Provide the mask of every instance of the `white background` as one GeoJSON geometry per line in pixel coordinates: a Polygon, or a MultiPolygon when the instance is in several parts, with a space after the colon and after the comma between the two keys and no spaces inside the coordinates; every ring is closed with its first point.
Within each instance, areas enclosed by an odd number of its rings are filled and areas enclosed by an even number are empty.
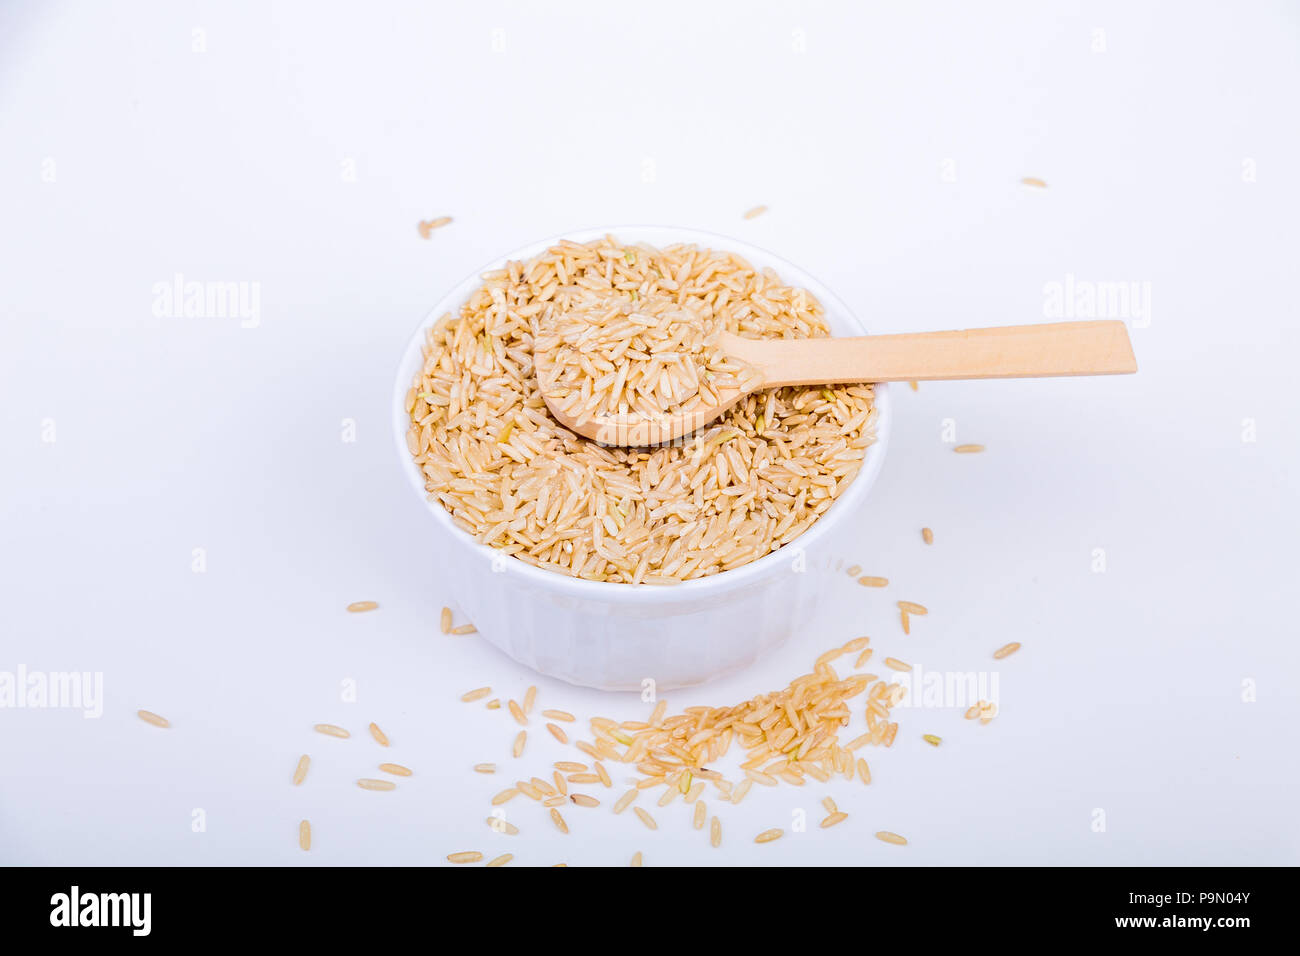
{"type": "MultiPolygon", "coordinates": [[[[248,4],[6,4],[0,10],[0,670],[103,672],[103,717],[56,709],[0,709],[0,863],[437,864],[451,851],[514,852],[516,864],[682,864],[1297,863],[1296,789],[1296,300],[1300,14],[1295,3],[895,4],[698,3],[248,4]],[[526,758],[511,761],[512,721],[457,698],[480,683],[518,697],[533,678],[477,638],[440,635],[439,555],[428,544],[429,519],[401,476],[387,422],[392,373],[405,340],[442,292],[495,256],[545,235],[618,221],[676,224],[736,235],[800,263],[840,293],[875,332],[1044,322],[1044,284],[1078,280],[1150,282],[1152,314],[1131,331],[1142,371],[1125,379],[937,384],[895,389],[895,439],[845,560],[893,582],[873,592],[826,568],[824,611],[768,660],[733,679],[670,695],[671,705],[728,704],[783,685],[832,643],[869,633],[878,649],[935,670],[999,670],[1003,715],[986,727],[962,720],[960,709],[903,709],[897,746],[871,755],[875,783],[761,790],[736,809],[722,803],[724,850],[712,850],[680,802],[660,810],[654,835],[629,814],[571,808],[566,838],[532,805],[507,805],[520,836],[493,835],[484,824],[490,794],[568,754],[534,723],[526,758]],[[184,277],[261,283],[260,324],[153,316],[153,285],[184,277]],[[391,794],[363,792],[352,784],[387,756],[417,770],[391,794]],[[791,826],[799,808],[815,825],[764,847],[750,841],[762,828],[791,826]],[[945,418],[987,454],[958,457],[940,438],[945,418]],[[931,607],[904,638],[892,606],[903,597],[931,607]],[[815,827],[826,792],[851,816],[832,832],[815,827]],[[423,241],[415,224],[442,214],[456,222],[423,241]],[[348,742],[313,734],[321,720],[352,728],[348,742]],[[315,759],[306,785],[288,784],[301,752],[315,759]],[[296,849],[297,821],[315,824],[311,854],[296,849]],[[395,742],[385,753],[363,731],[374,719],[395,742]],[[137,707],[170,717],[166,732],[140,722],[137,707]],[[906,834],[906,849],[873,840],[877,828],[906,834]],[[1013,639],[1025,649],[997,664],[990,651],[1013,639]],[[363,616],[342,609],[367,598],[383,606],[363,616]],[[504,767],[494,778],[468,772],[487,759],[504,767]],[[193,549],[206,549],[207,573],[192,572],[193,549]],[[358,702],[340,700],[342,681],[356,681],[358,702]]],[[[649,705],[539,679],[539,706],[631,719],[649,705]]]]}

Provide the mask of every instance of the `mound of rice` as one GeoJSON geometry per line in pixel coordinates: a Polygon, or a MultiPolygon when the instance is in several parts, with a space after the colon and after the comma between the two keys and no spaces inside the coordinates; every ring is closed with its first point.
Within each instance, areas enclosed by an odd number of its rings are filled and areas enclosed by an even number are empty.
{"type": "Polygon", "coordinates": [[[489,274],[456,315],[443,315],[427,333],[424,364],[405,397],[412,424],[406,440],[431,494],[473,538],[538,567],[594,581],[666,584],[710,575],[750,563],[795,539],[823,514],[854,478],[874,437],[873,391],[869,385],[776,389],[749,395],[711,426],[670,445],[640,448],[605,447],[560,427],[549,414],[534,370],[533,355],[538,334],[554,360],[568,327],[570,337],[639,315],[648,330],[638,343],[630,325],[584,349],[580,342],[557,368],[576,369],[567,385],[586,379],[592,396],[614,395],[614,410],[658,412],[689,399],[677,390],[694,369],[700,388],[712,386],[709,376],[734,372],[710,363],[708,340],[715,328],[750,337],[804,338],[829,334],[819,304],[807,291],[784,285],[772,270],[758,271],[738,255],[681,244],[661,250],[606,238],[586,244],[562,242],[527,263],[513,262],[489,274]],[[661,373],[641,394],[651,405],[639,407],[629,396],[626,377],[620,390],[594,384],[629,364],[661,373]],[[665,340],[683,359],[654,359],[665,340]],[[637,348],[630,364],[617,352],[619,340],[637,348]],[[592,363],[591,355],[610,358],[614,370],[592,363]],[[566,308],[578,308],[577,322],[566,326],[566,308]]]}
{"type": "Polygon", "coordinates": [[[716,407],[748,385],[744,366],[728,361],[716,344],[720,328],[709,303],[695,299],[679,304],[674,297],[656,295],[643,300],[613,289],[600,293],[578,287],[562,290],[534,323],[534,351],[538,359],[537,371],[543,394],[565,414],[633,425],[643,421],[662,422],[670,416],[700,407],[716,407]]]}

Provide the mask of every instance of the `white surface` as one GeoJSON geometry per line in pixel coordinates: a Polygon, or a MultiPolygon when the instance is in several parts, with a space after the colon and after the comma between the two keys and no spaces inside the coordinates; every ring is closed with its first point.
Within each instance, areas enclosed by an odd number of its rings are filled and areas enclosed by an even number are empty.
{"type": "MultiPolygon", "coordinates": [[[[1297,863],[1295,635],[1297,250],[1297,13],[1294,4],[887,5],[660,4],[349,6],[6,4],[0,11],[0,302],[0,670],[102,671],[106,701],[100,720],[61,709],[0,710],[0,863],[428,863],[461,848],[514,853],[518,864],[622,864],[639,848],[653,864],[1297,863]],[[904,711],[896,747],[870,756],[876,782],[760,791],[724,815],[725,853],[710,849],[680,803],[661,810],[654,835],[628,815],[573,808],[566,838],[533,806],[508,805],[522,835],[495,836],[484,825],[490,795],[521,774],[472,776],[468,766],[484,759],[538,773],[563,750],[535,724],[526,759],[510,760],[511,720],[456,698],[479,683],[517,697],[531,676],[480,641],[437,634],[440,562],[394,459],[387,419],[392,371],[412,325],[446,289],[485,260],[540,236],[608,221],[659,221],[737,234],[800,264],[841,294],[876,332],[1019,323],[1044,318],[1044,284],[1065,279],[1151,282],[1151,324],[1132,331],[1142,372],[1125,379],[930,385],[898,391],[890,457],[845,558],[891,578],[890,589],[869,592],[828,569],[823,613],[768,661],[724,682],[671,698],[674,705],[729,703],[783,684],[832,643],[866,632],[880,650],[939,671],[990,668],[990,650],[1013,638],[1025,649],[1000,664],[1002,716],[983,728],[946,709],[904,711]],[[151,288],[173,276],[262,283],[261,321],[154,318],[151,288]],[[825,791],[853,815],[843,826],[755,847],[751,836],[804,808],[815,821],[825,791]],[[350,783],[387,756],[418,771],[393,794],[363,792],[350,783]],[[939,439],[944,418],[988,453],[958,457],[939,439]],[[892,609],[899,597],[932,609],[904,638],[892,609]],[[445,213],[456,223],[421,241],[415,222],[445,213]],[[352,727],[348,742],[312,734],[318,720],[352,727]],[[287,783],[301,752],[315,759],[305,786],[287,783]],[[373,719],[394,739],[385,753],[363,734],[373,719]],[[314,822],[313,852],[295,848],[301,817],[314,822]],[[138,721],[140,706],[170,717],[169,732],[138,721]],[[881,827],[911,838],[902,850],[870,838],[881,827]],[[348,616],[344,604],[377,599],[380,612],[348,616]],[[207,573],[191,573],[192,548],[207,549],[207,573]],[[356,681],[358,703],[340,702],[343,680],[356,681]],[[1107,572],[1091,572],[1094,548],[1105,549],[1107,572]]],[[[628,717],[646,710],[637,700],[540,681],[539,706],[628,717]]]]}

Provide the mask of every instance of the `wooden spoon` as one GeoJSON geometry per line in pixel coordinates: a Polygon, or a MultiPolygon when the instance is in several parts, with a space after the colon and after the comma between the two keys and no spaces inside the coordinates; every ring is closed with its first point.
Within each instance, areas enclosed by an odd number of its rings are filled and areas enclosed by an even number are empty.
{"type": "MultiPolygon", "coordinates": [[[[565,414],[548,396],[547,405],[558,422],[576,433],[608,445],[644,446],[662,443],[682,437],[714,421],[752,391],[779,387],[879,382],[1101,375],[1133,373],[1138,369],[1124,322],[1115,320],[1073,322],[951,331],[837,338],[751,339],[724,332],[718,341],[725,355],[749,366],[755,374],[746,376],[752,387],[724,392],[718,404],[651,420],[596,413],[576,415],[565,414]]],[[[545,355],[534,357],[539,376],[547,376],[549,366],[545,355]]]]}

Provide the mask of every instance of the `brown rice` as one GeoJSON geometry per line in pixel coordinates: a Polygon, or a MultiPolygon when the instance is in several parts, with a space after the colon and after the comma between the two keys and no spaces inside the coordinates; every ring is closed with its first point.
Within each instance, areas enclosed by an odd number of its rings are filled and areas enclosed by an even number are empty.
{"type": "Polygon", "coordinates": [[[633,811],[647,828],[653,830],[657,830],[657,823],[651,815],[643,809],[639,807],[633,807],[633,811]]]}
{"type": "Polygon", "coordinates": [[[474,539],[540,568],[594,581],[664,583],[703,577],[751,562],[793,541],[821,516],[854,478],[874,437],[875,409],[870,385],[778,389],[748,396],[719,420],[683,443],[646,449],[603,447],[559,427],[547,413],[533,370],[533,319],[570,295],[622,296],[644,310],[652,299],[695,311],[730,332],[752,337],[804,338],[828,334],[821,307],[807,291],[783,285],[770,270],[757,270],[734,254],[681,245],[659,250],[644,246],[624,247],[610,237],[583,245],[563,241],[528,263],[513,262],[484,276],[484,283],[454,315],[443,316],[427,333],[424,363],[405,399],[411,425],[406,440],[431,494],[474,539]]]}
{"type": "Polygon", "coordinates": [[[535,365],[544,397],[566,415],[631,426],[722,404],[759,384],[757,373],[727,358],[716,343],[721,329],[707,304],[660,296],[633,300],[620,290],[562,290],[544,306],[533,325],[535,365]]]}
{"type": "Polygon", "coordinates": [[[442,216],[428,221],[422,221],[418,223],[418,231],[422,238],[426,239],[430,238],[431,232],[436,229],[441,228],[453,221],[453,218],[449,216],[442,216]]]}

